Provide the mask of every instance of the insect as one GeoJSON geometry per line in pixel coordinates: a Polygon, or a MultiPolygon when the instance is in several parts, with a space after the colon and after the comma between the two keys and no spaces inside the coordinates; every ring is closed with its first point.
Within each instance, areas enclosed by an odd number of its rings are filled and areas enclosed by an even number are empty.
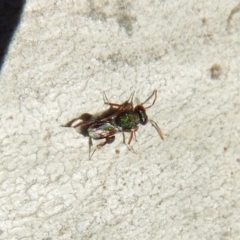
{"type": "Polygon", "coordinates": [[[149,120],[145,110],[153,106],[157,98],[157,92],[158,91],[154,90],[150,97],[149,97],[142,103],[134,107],[132,102],[134,93],[134,91],[131,95],[129,99],[121,104],[113,103],[109,102],[105,93],[103,95],[104,103],[110,106],[109,109],[99,114],[92,115],[87,113],[83,114],[78,118],[76,118],[64,125],[61,126],[66,127],[72,127],[76,128],[79,127],[82,129],[81,133],[85,136],[89,136],[89,158],[90,160],[96,150],[97,149],[103,147],[104,145],[112,143],[115,139],[115,134],[122,132],[123,136],[123,142],[125,145],[125,137],[124,132],[130,132],[130,137],[127,146],[131,151],[136,152],[131,148],[129,146],[134,136],[136,140],[136,134],[135,134],[139,127],[138,126],[139,124],[146,125],[148,121],[152,123],[153,126],[157,131],[163,141],[163,134],[160,128],[155,121],[150,119],[149,120]],[[105,139],[105,141],[98,144],[93,152],[91,154],[92,139],[105,139]],[[152,104],[146,107],[142,106],[147,102],[154,96],[152,104]],[[78,120],[82,120],[82,121],[72,126],[73,123],[78,120]]]}
{"type": "Polygon", "coordinates": [[[65,127],[69,127],[80,128],[80,133],[84,135],[89,137],[89,160],[93,156],[94,152],[99,148],[103,147],[104,145],[112,143],[115,139],[115,134],[122,131],[120,127],[115,123],[114,119],[118,114],[119,111],[123,111],[126,109],[132,108],[132,102],[133,92],[129,99],[121,104],[109,103],[109,102],[105,93],[103,95],[104,103],[110,105],[109,109],[100,113],[92,115],[88,113],[83,113],[80,117],[73,119],[66,124],[60,126],[65,127]],[[93,152],[91,154],[92,138],[97,140],[101,139],[105,139],[105,141],[98,144],[93,152]],[[77,120],[83,120],[75,125],[73,125],[77,120]]]}

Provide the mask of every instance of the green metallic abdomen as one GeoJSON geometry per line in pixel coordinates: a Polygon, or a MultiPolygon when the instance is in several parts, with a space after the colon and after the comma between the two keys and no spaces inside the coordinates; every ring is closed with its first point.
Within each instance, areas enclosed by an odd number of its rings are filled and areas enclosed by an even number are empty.
{"type": "Polygon", "coordinates": [[[133,112],[126,112],[128,113],[124,113],[117,117],[116,122],[118,126],[123,128],[124,129],[132,129],[136,127],[140,122],[140,118],[139,115],[133,112]]]}

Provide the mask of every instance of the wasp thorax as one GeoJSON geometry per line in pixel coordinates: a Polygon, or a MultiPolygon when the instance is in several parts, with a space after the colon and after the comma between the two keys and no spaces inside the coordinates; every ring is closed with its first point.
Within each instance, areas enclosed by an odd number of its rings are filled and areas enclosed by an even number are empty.
{"type": "Polygon", "coordinates": [[[134,112],[138,114],[140,119],[140,123],[143,125],[147,124],[148,120],[148,115],[147,117],[146,111],[144,107],[140,105],[137,105],[134,110],[134,112]]]}
{"type": "Polygon", "coordinates": [[[126,112],[117,117],[116,121],[117,125],[123,128],[124,129],[132,129],[136,127],[140,122],[140,117],[137,113],[133,112],[126,112]]]}

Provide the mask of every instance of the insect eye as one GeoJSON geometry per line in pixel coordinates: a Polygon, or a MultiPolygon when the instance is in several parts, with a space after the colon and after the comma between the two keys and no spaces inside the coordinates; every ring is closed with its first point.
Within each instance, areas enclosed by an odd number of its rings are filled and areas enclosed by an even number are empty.
{"type": "Polygon", "coordinates": [[[140,119],[140,123],[143,125],[147,124],[148,120],[148,116],[147,115],[144,107],[140,105],[138,105],[136,106],[134,111],[139,115],[140,119]]]}

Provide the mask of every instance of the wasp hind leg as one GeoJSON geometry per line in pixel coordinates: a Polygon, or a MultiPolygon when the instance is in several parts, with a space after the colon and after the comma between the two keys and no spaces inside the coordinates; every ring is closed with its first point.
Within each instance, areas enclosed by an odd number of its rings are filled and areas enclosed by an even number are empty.
{"type": "Polygon", "coordinates": [[[90,161],[92,157],[96,150],[102,147],[107,144],[112,144],[110,143],[114,142],[115,138],[115,136],[110,136],[106,137],[104,142],[99,143],[93,151],[91,154],[91,147],[90,147],[92,144],[92,139],[91,141],[91,145],[89,145],[89,159],[90,161]]]}
{"type": "Polygon", "coordinates": [[[72,126],[75,121],[80,120],[82,120],[79,118],[81,117],[77,118],[71,120],[65,124],[59,125],[62,127],[74,127],[72,126]]]}

